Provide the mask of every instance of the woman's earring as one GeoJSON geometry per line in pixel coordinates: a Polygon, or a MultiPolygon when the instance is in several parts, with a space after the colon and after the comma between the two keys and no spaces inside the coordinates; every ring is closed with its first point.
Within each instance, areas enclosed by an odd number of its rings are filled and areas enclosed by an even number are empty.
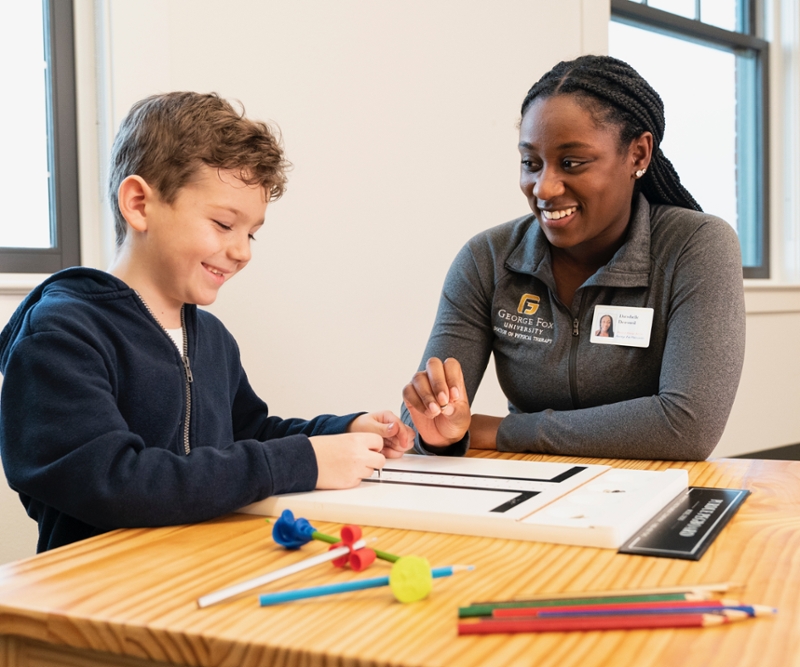
{"type": "Polygon", "coordinates": [[[646,172],[647,171],[646,168],[644,169],[640,169],[635,172],[635,175],[637,179],[642,177],[646,172]]]}

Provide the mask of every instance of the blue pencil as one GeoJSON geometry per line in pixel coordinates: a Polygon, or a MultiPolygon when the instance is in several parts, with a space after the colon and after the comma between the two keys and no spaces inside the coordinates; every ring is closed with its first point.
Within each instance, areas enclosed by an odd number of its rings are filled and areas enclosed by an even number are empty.
{"type": "MultiPolygon", "coordinates": [[[[260,606],[266,606],[303,599],[386,586],[389,586],[389,576],[384,576],[364,580],[340,583],[294,590],[275,592],[259,595],[260,606]]],[[[448,566],[430,569],[432,578],[448,577],[457,572],[472,569],[472,566],[448,566]]]]}
{"type": "Polygon", "coordinates": [[[652,614],[658,615],[669,614],[685,614],[689,613],[696,614],[724,613],[727,611],[744,612],[751,616],[771,615],[777,613],[777,609],[761,605],[734,605],[699,607],[671,607],[667,605],[661,607],[653,607],[641,609],[593,610],[575,611],[543,610],[537,614],[537,618],[565,618],[611,616],[645,615],[652,614]]]}

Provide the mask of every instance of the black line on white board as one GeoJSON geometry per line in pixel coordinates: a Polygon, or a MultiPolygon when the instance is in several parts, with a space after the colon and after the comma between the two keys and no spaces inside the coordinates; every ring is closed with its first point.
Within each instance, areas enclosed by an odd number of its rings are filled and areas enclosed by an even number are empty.
{"type": "Polygon", "coordinates": [[[575,466],[570,469],[554,477],[548,481],[559,483],[573,476],[578,474],[587,468],[584,466],[575,466]]]}
{"type": "Polygon", "coordinates": [[[491,510],[491,512],[502,513],[511,509],[528,500],[538,494],[538,492],[522,492],[517,496],[506,502],[491,510]]]}
{"type": "Polygon", "coordinates": [[[370,478],[368,479],[362,479],[362,482],[369,482],[381,484],[390,484],[427,487],[457,489],[476,491],[489,491],[507,493],[516,493],[518,495],[505,502],[497,507],[490,510],[492,512],[502,513],[541,493],[539,492],[508,489],[477,487],[455,485],[414,482],[397,480],[397,481],[382,479],[382,480],[370,478]]]}
{"type": "Polygon", "coordinates": [[[451,477],[459,477],[481,479],[496,479],[531,482],[541,482],[560,483],[578,474],[587,468],[585,466],[574,466],[550,479],[523,477],[510,477],[503,475],[491,475],[455,472],[425,471],[420,471],[400,469],[385,467],[382,470],[383,473],[387,472],[451,477]]]}
{"type": "Polygon", "coordinates": [[[446,484],[440,484],[428,482],[421,482],[401,480],[392,480],[372,478],[361,479],[362,482],[416,486],[439,488],[447,488],[468,490],[523,494],[538,495],[538,491],[531,491],[503,488],[497,488],[478,486],[473,486],[446,484]]]}

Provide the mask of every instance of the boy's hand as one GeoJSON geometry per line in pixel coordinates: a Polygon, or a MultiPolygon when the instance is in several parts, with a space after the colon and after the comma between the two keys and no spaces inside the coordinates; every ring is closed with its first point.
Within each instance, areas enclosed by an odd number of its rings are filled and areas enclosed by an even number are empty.
{"type": "Polygon", "coordinates": [[[404,402],[421,437],[426,443],[435,446],[444,446],[455,443],[463,438],[470,426],[471,415],[462,372],[459,362],[453,358],[448,358],[444,362],[434,357],[428,360],[425,371],[417,372],[403,391],[404,402]]]}
{"type": "Polygon", "coordinates": [[[381,453],[387,458],[399,458],[407,451],[413,447],[415,435],[414,431],[389,410],[360,415],[348,426],[348,432],[376,433],[383,438],[383,446],[381,453]]]}
{"type": "Polygon", "coordinates": [[[309,438],[316,457],[318,470],[317,489],[341,489],[354,487],[360,483],[361,479],[370,477],[376,469],[382,468],[385,463],[385,458],[380,452],[383,446],[383,440],[377,435],[370,433],[347,433],[338,435],[314,436],[309,438]]]}

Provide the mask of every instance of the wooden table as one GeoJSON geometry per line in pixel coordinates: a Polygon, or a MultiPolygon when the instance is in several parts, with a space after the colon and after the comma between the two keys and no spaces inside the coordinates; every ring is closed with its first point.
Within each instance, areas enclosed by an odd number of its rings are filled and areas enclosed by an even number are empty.
{"type": "MultiPolygon", "coordinates": [[[[477,571],[437,580],[427,601],[402,606],[383,588],[261,609],[252,594],[200,611],[194,601],[203,594],[296,561],[301,556],[275,547],[263,518],[236,514],[199,525],[116,531],[0,568],[0,665],[117,665],[130,667],[156,663],[242,667],[255,665],[320,666],[577,666],[800,666],[800,462],[737,460],[685,463],[587,459],[580,461],[643,469],[687,468],[692,485],[751,489],[752,493],[700,562],[619,555],[610,550],[376,528],[367,530],[382,550],[426,556],[432,564],[473,563],[477,571]],[[733,581],[745,584],[744,601],[779,607],[777,617],[753,619],[721,628],[462,637],[456,635],[457,607],[471,602],[553,592],[714,582],[733,581]]],[[[333,571],[327,565],[268,586],[267,590],[310,585],[365,576],[333,571]]],[[[303,547],[303,556],[321,552],[326,546],[316,542],[303,547]]],[[[389,572],[387,564],[379,560],[370,571],[374,577],[389,572]]],[[[517,456],[535,460],[576,461],[556,457],[517,456]]],[[[335,532],[339,526],[319,522],[322,532],[335,532]]]]}

